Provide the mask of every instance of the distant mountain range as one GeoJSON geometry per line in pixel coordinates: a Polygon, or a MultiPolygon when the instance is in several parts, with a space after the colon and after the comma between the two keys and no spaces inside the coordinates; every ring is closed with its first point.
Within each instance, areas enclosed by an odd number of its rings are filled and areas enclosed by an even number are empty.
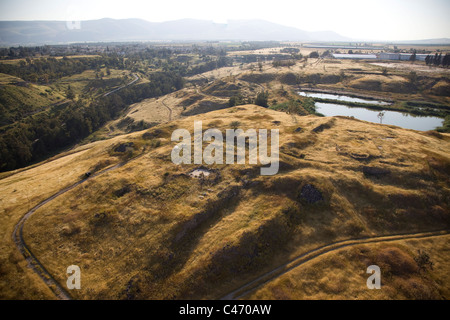
{"type": "MultiPolygon", "coordinates": [[[[76,23],[61,21],[0,21],[0,46],[29,45],[56,44],[91,42],[149,41],[154,40],[161,41],[178,40],[182,41],[223,40],[262,41],[291,41],[314,42],[352,42],[360,40],[348,38],[331,31],[310,32],[262,20],[230,20],[226,23],[217,23],[205,20],[185,19],[163,22],[151,22],[140,19],[118,19],[103,18],[105,19],[83,21],[76,23]]],[[[435,39],[411,41],[395,41],[395,43],[416,44],[450,44],[450,38],[435,39]]]]}
{"type": "Polygon", "coordinates": [[[226,23],[214,23],[213,21],[186,19],[155,23],[139,19],[120,19],[120,20],[105,18],[106,19],[82,21],[78,24],[62,21],[0,21],[0,45],[33,45],[84,42],[108,42],[131,41],[162,40],[191,40],[195,41],[204,40],[215,40],[280,41],[286,40],[295,41],[350,41],[350,39],[331,31],[315,32],[310,32],[262,20],[231,20],[226,23]]]}
{"type": "Polygon", "coordinates": [[[433,39],[417,40],[411,40],[407,41],[407,40],[401,41],[397,41],[394,43],[399,44],[408,44],[427,45],[450,45],[450,39],[448,38],[437,38],[433,39]]]}

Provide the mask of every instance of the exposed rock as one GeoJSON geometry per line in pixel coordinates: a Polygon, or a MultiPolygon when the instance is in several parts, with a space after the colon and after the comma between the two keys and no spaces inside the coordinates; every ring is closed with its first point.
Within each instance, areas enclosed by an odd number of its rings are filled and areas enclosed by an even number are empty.
{"type": "Polygon", "coordinates": [[[121,197],[130,192],[131,190],[130,186],[128,185],[125,186],[113,192],[116,197],[121,197]]]}
{"type": "Polygon", "coordinates": [[[389,174],[392,172],[388,169],[382,168],[377,167],[363,166],[362,170],[364,174],[366,177],[373,176],[378,178],[389,174]]]}
{"type": "Polygon", "coordinates": [[[163,131],[159,129],[155,129],[149,132],[146,132],[141,136],[145,139],[149,140],[154,138],[161,137],[163,133],[163,131]]]}
{"type": "Polygon", "coordinates": [[[321,192],[313,185],[311,184],[307,184],[302,187],[300,195],[300,198],[306,201],[311,204],[321,201],[325,200],[324,199],[321,192]]]}
{"type": "Polygon", "coordinates": [[[129,142],[127,143],[123,143],[117,146],[114,150],[116,152],[124,152],[126,151],[128,147],[133,147],[134,143],[133,142],[129,142]]]}
{"type": "Polygon", "coordinates": [[[331,126],[329,122],[322,124],[313,129],[312,128],[312,132],[318,133],[324,131],[326,129],[332,128],[331,127],[331,126]]]}

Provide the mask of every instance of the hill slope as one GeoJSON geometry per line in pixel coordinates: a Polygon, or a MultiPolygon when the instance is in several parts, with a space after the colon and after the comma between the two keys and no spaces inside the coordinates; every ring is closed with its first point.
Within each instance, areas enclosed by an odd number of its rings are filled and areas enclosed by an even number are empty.
{"type": "MultiPolygon", "coordinates": [[[[70,293],[77,299],[127,299],[218,298],[253,278],[287,261],[292,257],[329,243],[352,238],[445,229],[450,228],[450,194],[449,165],[450,139],[448,135],[434,135],[340,117],[322,118],[313,116],[297,117],[252,105],[246,105],[189,117],[155,127],[145,132],[138,132],[85,146],[80,156],[72,155],[55,173],[76,168],[80,180],[81,157],[95,170],[128,160],[123,166],[98,176],[63,194],[37,210],[24,225],[24,239],[31,250],[55,279],[64,284],[66,280],[66,267],[73,264],[79,265],[82,271],[82,289],[70,293]],[[169,154],[176,143],[170,141],[171,133],[178,128],[185,128],[192,132],[194,120],[203,120],[203,128],[228,129],[233,121],[239,121],[241,129],[280,129],[280,172],[273,176],[260,176],[258,165],[210,165],[202,168],[209,170],[210,176],[200,179],[189,174],[200,165],[173,165],[169,154]]],[[[16,210],[14,193],[17,187],[38,174],[44,165],[0,179],[0,191],[6,196],[3,205],[9,217],[3,228],[6,234],[12,234],[13,220],[17,222],[24,213],[16,210]]],[[[1,255],[8,266],[7,243],[1,255]]],[[[7,269],[3,273],[4,279],[18,271],[7,269]]],[[[67,179],[60,173],[62,179],[75,182],[77,175],[67,179]]],[[[27,196],[35,202],[36,195],[27,196]]]]}

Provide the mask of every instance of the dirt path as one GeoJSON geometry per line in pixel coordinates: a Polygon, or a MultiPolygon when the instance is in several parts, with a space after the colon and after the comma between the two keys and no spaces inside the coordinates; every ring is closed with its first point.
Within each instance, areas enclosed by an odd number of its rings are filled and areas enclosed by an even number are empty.
{"type": "Polygon", "coordinates": [[[27,212],[19,221],[16,225],[13,232],[12,237],[13,240],[19,250],[25,258],[29,266],[46,284],[52,291],[58,299],[67,300],[71,300],[71,296],[65,288],[61,286],[47,270],[32,252],[23,239],[23,230],[25,222],[32,216],[35,211],[59,196],[73,189],[83,183],[100,175],[118,168],[133,160],[134,160],[146,154],[144,153],[125,162],[117,164],[104,170],[94,174],[87,178],[79,181],[61,190],[37,205],[27,212]]]}
{"type": "Polygon", "coordinates": [[[230,300],[239,299],[247,295],[272,280],[307,262],[327,253],[341,249],[346,247],[370,243],[385,242],[410,239],[415,239],[439,236],[450,234],[450,230],[442,230],[440,231],[398,235],[382,236],[351,240],[346,240],[326,245],[303,254],[295,258],[275,269],[260,276],[254,280],[244,285],[224,296],[219,300],[230,300]]]}
{"type": "Polygon", "coordinates": [[[127,84],[113,90],[104,94],[103,97],[105,97],[111,94],[131,85],[140,79],[139,78],[136,73],[132,75],[136,78],[134,80],[127,84]]]}
{"type": "Polygon", "coordinates": [[[168,121],[170,122],[172,118],[172,109],[168,106],[165,104],[164,100],[161,100],[162,105],[166,107],[168,109],[169,113],[168,121]]]}

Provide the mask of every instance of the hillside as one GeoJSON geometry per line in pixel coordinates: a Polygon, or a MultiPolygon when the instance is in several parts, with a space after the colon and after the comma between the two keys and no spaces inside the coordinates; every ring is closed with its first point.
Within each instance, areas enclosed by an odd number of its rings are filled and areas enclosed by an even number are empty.
{"type": "Polygon", "coordinates": [[[50,106],[64,100],[63,96],[57,92],[52,92],[50,86],[40,85],[33,85],[22,80],[22,79],[0,73],[0,127],[16,122],[23,118],[47,109],[50,106]]]}
{"type": "MultiPolygon", "coordinates": [[[[82,290],[70,291],[72,297],[78,299],[162,299],[219,298],[238,287],[301,254],[321,246],[348,239],[450,229],[450,135],[414,131],[341,117],[296,116],[252,105],[245,105],[192,116],[159,125],[147,130],[85,145],[45,163],[4,175],[0,182],[4,220],[1,231],[4,240],[0,249],[1,278],[14,281],[1,281],[3,298],[17,297],[29,285],[28,297],[52,297],[51,292],[27,266],[10,238],[15,226],[27,211],[56,192],[83,179],[86,171],[101,173],[104,168],[113,169],[94,177],[55,198],[35,211],[24,224],[23,239],[33,254],[59,283],[65,284],[67,265],[78,264],[82,271],[82,290]],[[223,132],[236,120],[241,129],[280,129],[280,172],[273,176],[260,176],[259,165],[174,165],[169,155],[176,143],[169,140],[176,128],[186,128],[192,133],[195,120],[203,120],[203,128],[216,128],[223,132]],[[199,178],[189,174],[195,169],[209,170],[209,177],[199,178]],[[17,267],[7,262],[14,261],[17,267]]],[[[437,290],[443,295],[448,292],[449,282],[436,282],[437,290]]],[[[337,266],[344,275],[352,270],[346,264],[337,266]]],[[[448,250],[431,254],[448,255],[448,250]]]]}

